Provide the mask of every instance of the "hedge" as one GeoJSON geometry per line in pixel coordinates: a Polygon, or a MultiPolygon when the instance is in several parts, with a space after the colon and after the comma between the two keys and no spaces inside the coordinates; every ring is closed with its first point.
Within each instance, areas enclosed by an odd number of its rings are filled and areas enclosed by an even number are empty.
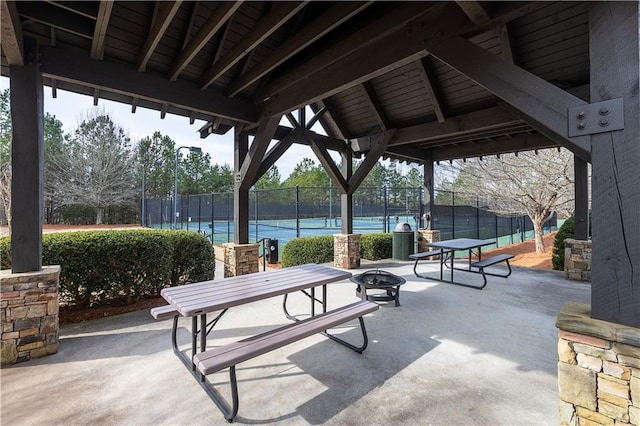
{"type": "Polygon", "coordinates": [[[374,260],[387,259],[392,257],[392,233],[374,233],[372,234],[363,234],[360,238],[360,254],[362,259],[374,260]]]}
{"type": "MultiPolygon", "coordinates": [[[[309,263],[323,263],[332,262],[334,258],[334,238],[331,234],[324,236],[317,236],[297,238],[286,243],[282,250],[281,263],[282,267],[287,267],[309,263]]],[[[371,260],[378,260],[392,257],[392,234],[388,233],[377,233],[375,234],[361,234],[360,241],[361,246],[360,253],[361,258],[371,260]]]]}
{"type": "Polygon", "coordinates": [[[565,248],[564,243],[565,239],[573,238],[575,234],[575,217],[571,216],[561,225],[554,239],[552,255],[552,264],[554,270],[564,270],[565,248]]]}
{"type": "Polygon", "coordinates": [[[314,236],[298,238],[291,240],[285,244],[282,251],[281,262],[281,267],[289,267],[309,263],[323,263],[332,262],[334,257],[334,237],[331,235],[314,236]]]}
{"type": "MultiPolygon", "coordinates": [[[[87,307],[94,303],[102,303],[109,300],[121,300],[131,303],[145,297],[157,296],[163,287],[213,279],[215,263],[212,245],[203,235],[188,231],[110,230],[43,234],[43,265],[61,265],[60,286],[60,301],[87,307]]],[[[0,238],[0,256],[2,269],[11,268],[10,237],[0,238]]]]}

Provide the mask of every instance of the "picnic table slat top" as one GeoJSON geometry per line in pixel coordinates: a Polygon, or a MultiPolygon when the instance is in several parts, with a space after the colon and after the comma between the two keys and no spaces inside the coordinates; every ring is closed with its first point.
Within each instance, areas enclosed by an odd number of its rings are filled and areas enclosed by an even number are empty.
{"type": "Polygon", "coordinates": [[[348,279],[353,275],[349,272],[321,265],[308,264],[282,269],[214,280],[163,289],[160,294],[183,316],[192,316],[215,311],[255,301],[305,289],[348,279]]]}
{"type": "Polygon", "coordinates": [[[458,238],[456,239],[446,240],[435,242],[425,244],[430,247],[435,247],[454,250],[466,250],[480,247],[488,245],[494,244],[495,242],[491,240],[475,239],[467,238],[458,238]]]}

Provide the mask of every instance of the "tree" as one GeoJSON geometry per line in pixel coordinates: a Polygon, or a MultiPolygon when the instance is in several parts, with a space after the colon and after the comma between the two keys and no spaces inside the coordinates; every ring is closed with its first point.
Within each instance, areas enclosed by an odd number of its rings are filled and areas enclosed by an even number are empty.
{"type": "Polygon", "coordinates": [[[57,168],[60,163],[59,159],[64,155],[64,143],[65,135],[63,131],[63,123],[54,116],[45,112],[44,121],[44,182],[43,199],[45,211],[44,219],[46,223],[52,223],[56,211],[61,205],[59,190],[54,177],[61,172],[57,168]]]}
{"type": "Polygon", "coordinates": [[[256,183],[255,186],[256,189],[273,189],[281,187],[281,177],[277,167],[275,165],[270,168],[267,171],[256,183]]]}
{"type": "Polygon", "coordinates": [[[175,159],[175,142],[168,136],[163,135],[159,132],[154,132],[152,136],[148,136],[140,140],[137,147],[137,154],[138,160],[145,174],[145,191],[147,197],[166,197],[172,194],[174,181],[175,159]]]}
{"type": "Polygon", "coordinates": [[[58,160],[59,173],[55,177],[65,204],[83,204],[96,208],[96,224],[102,224],[105,207],[131,203],[137,195],[135,164],[133,154],[123,128],[115,124],[105,112],[99,111],[83,120],[65,144],[65,157],[58,160]]]}
{"type": "Polygon", "coordinates": [[[294,168],[290,175],[285,182],[285,186],[291,186],[320,187],[324,187],[328,186],[328,175],[322,166],[309,158],[303,158],[294,168]]]}
{"type": "Polygon", "coordinates": [[[211,159],[210,154],[199,151],[189,151],[187,157],[179,161],[179,194],[186,195],[190,195],[201,194],[206,192],[210,192],[210,185],[207,185],[207,181],[210,175],[211,164],[211,159]]]}
{"type": "Polygon", "coordinates": [[[0,196],[10,234],[11,230],[11,141],[12,137],[11,128],[11,122],[9,101],[10,95],[8,88],[0,92],[0,196]]]}
{"type": "Polygon", "coordinates": [[[534,229],[536,252],[545,253],[543,238],[543,224],[554,210],[569,209],[574,200],[573,169],[573,155],[567,150],[548,149],[537,152],[522,152],[517,155],[503,155],[499,158],[495,157],[487,157],[483,160],[475,159],[469,160],[465,163],[457,162],[460,171],[454,190],[477,194],[487,198],[484,202],[490,210],[503,215],[520,214],[524,210],[533,223],[534,229]]]}
{"type": "Polygon", "coordinates": [[[216,164],[212,166],[209,172],[210,174],[209,180],[211,186],[210,191],[214,193],[219,193],[228,191],[232,191],[234,187],[234,172],[230,165],[226,164],[226,163],[221,166],[216,164]]]}

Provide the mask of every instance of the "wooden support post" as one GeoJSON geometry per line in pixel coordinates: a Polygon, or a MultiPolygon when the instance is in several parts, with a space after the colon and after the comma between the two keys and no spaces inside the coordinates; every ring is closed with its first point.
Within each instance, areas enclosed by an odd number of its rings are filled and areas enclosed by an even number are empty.
{"type": "Polygon", "coordinates": [[[234,193],[234,242],[237,244],[247,244],[249,241],[249,188],[242,188],[242,180],[241,167],[248,153],[248,133],[242,131],[241,126],[236,126],[234,137],[234,168],[235,172],[234,193]]]}
{"type": "MultiPolygon", "coordinates": [[[[341,201],[341,234],[353,234],[353,193],[347,189],[347,193],[340,193],[341,201]]],[[[342,160],[342,166],[341,164],[343,178],[347,181],[351,178],[353,172],[352,159],[352,151],[348,149],[341,154],[342,160]]]]}
{"type": "Polygon", "coordinates": [[[37,41],[27,37],[24,41],[25,57],[25,66],[10,65],[11,118],[12,122],[12,166],[11,201],[12,229],[11,247],[12,269],[13,273],[40,271],[42,267],[42,246],[44,143],[43,108],[43,90],[42,77],[37,62],[38,48],[37,41]]]}
{"type": "Polygon", "coordinates": [[[424,182],[425,192],[423,202],[424,225],[424,229],[433,230],[433,217],[432,208],[434,204],[434,187],[433,183],[434,179],[434,164],[429,151],[429,155],[424,162],[424,182]]]}
{"type": "Polygon", "coordinates": [[[640,326],[640,223],[640,187],[638,183],[640,156],[640,102],[638,95],[640,76],[639,6],[638,2],[589,2],[590,88],[592,103],[623,97],[624,107],[624,129],[591,135],[593,196],[592,225],[593,236],[592,255],[592,317],[603,320],[636,327],[640,326]]]}
{"type": "Polygon", "coordinates": [[[588,188],[588,163],[576,156],[574,156],[574,175],[575,197],[575,225],[574,238],[578,240],[587,240],[589,236],[588,230],[589,226],[588,209],[589,211],[588,188]]]}

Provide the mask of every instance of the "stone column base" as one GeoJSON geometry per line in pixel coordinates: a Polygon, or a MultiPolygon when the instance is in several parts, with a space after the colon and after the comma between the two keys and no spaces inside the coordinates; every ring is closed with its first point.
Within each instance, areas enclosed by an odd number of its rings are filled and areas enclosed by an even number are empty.
{"type": "MultiPolygon", "coordinates": [[[[418,253],[426,252],[431,249],[425,244],[441,241],[441,234],[439,230],[420,229],[417,231],[418,235],[418,253]]],[[[429,257],[428,259],[434,260],[441,259],[439,255],[429,257]]]]}
{"type": "Polygon", "coordinates": [[[360,267],[360,234],[334,234],[334,266],[339,268],[348,269],[356,269],[360,267]]]}
{"type": "Polygon", "coordinates": [[[559,410],[561,425],[601,424],[606,425],[628,424],[640,426],[640,329],[590,318],[590,306],[577,303],[567,302],[559,313],[556,324],[559,330],[558,349],[559,358],[558,373],[560,405],[559,410]]]}
{"type": "Polygon", "coordinates": [[[41,271],[22,273],[13,273],[9,270],[0,270],[0,321],[2,325],[0,360],[0,365],[8,365],[56,353],[59,346],[59,313],[58,290],[60,266],[45,266],[41,271]]]}
{"type": "Polygon", "coordinates": [[[565,246],[564,269],[566,279],[581,281],[591,281],[591,267],[592,245],[591,241],[578,240],[574,239],[566,239],[564,242],[565,246]]]}
{"type": "Polygon", "coordinates": [[[244,275],[258,272],[258,258],[259,244],[248,244],[224,243],[224,278],[228,277],[244,275]]]}

